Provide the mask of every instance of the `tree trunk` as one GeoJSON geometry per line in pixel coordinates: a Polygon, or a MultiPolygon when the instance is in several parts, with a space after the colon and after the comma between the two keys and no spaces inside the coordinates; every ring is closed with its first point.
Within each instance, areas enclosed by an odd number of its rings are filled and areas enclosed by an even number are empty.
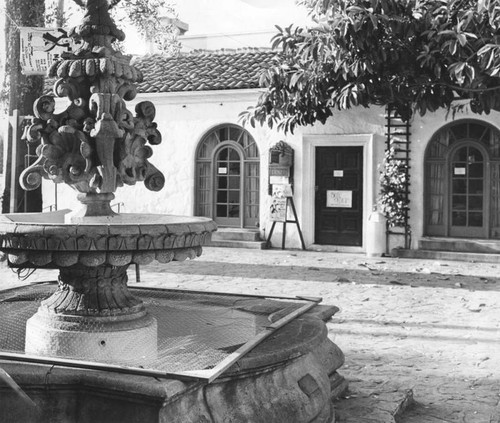
{"type": "MultiPolygon", "coordinates": [[[[5,8],[12,21],[7,17],[5,24],[6,58],[6,69],[4,85],[8,94],[8,111],[10,116],[16,108],[21,116],[28,116],[33,114],[33,102],[43,93],[44,76],[26,76],[21,73],[20,60],[20,40],[18,26],[44,27],[45,1],[35,0],[6,0],[5,8]]],[[[41,211],[42,207],[41,188],[27,193],[20,186],[18,180],[20,174],[25,167],[25,158],[28,153],[28,148],[25,141],[20,140],[23,131],[20,125],[17,139],[12,140],[12,127],[9,123],[7,146],[3,154],[8,154],[5,171],[5,189],[3,194],[2,213],[8,212],[10,208],[12,166],[16,169],[15,176],[16,180],[14,192],[14,211],[41,211]],[[13,142],[17,143],[17,154],[13,164],[11,154],[13,142]]],[[[36,146],[30,146],[29,154],[34,154],[36,146]]]]}

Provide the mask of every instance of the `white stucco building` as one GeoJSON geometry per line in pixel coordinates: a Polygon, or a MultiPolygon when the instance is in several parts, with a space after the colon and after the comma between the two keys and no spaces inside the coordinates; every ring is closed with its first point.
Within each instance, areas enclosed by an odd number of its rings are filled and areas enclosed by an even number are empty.
{"type": "MultiPolygon", "coordinates": [[[[269,149],[282,140],[294,149],[293,183],[295,204],[306,247],[355,252],[370,252],[374,243],[387,251],[398,246],[425,251],[432,241],[440,243],[440,249],[456,250],[487,247],[500,238],[500,113],[481,116],[464,113],[451,118],[444,110],[421,117],[416,115],[411,122],[405,148],[408,158],[410,181],[409,189],[411,237],[393,235],[387,239],[375,230],[369,218],[380,190],[378,165],[383,161],[389,121],[384,108],[376,107],[336,111],[326,124],[297,128],[293,134],[287,134],[265,127],[241,127],[239,114],[257,101],[259,95],[258,74],[270,61],[274,53],[268,50],[249,49],[242,51],[203,52],[170,59],[159,56],[144,56],[134,64],[143,71],[145,82],[139,85],[139,93],[129,106],[130,111],[138,101],[151,100],[156,106],[156,121],[163,136],[162,144],[153,147],[152,163],[166,175],[166,185],[161,192],[148,192],[142,184],[116,191],[116,206],[127,212],[146,212],[210,216],[221,226],[257,232],[266,240],[271,227],[269,184],[269,149]],[[348,193],[348,201],[341,206],[325,199],[333,190],[348,193]]],[[[74,192],[59,186],[57,201],[59,209],[74,206],[74,192]]],[[[288,224],[286,232],[286,248],[301,248],[296,224],[288,224]]],[[[44,186],[44,207],[55,203],[53,186],[48,182],[44,186]]],[[[281,246],[283,225],[277,224],[273,234],[272,246],[281,246]]]]}

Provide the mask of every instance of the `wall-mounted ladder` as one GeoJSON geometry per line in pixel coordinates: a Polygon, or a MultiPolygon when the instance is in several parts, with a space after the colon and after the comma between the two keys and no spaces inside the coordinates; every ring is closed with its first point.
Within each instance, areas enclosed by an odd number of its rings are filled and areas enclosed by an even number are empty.
{"type": "MultiPolygon", "coordinates": [[[[386,109],[386,152],[393,148],[394,154],[393,159],[402,163],[400,170],[405,172],[406,182],[403,194],[407,204],[409,204],[410,186],[410,130],[410,125],[409,121],[404,121],[398,112],[389,104],[386,109]]],[[[404,224],[392,229],[387,223],[386,232],[386,243],[388,249],[391,236],[404,236],[404,248],[410,248],[411,244],[411,230],[409,222],[409,210],[406,209],[404,215],[404,224]],[[401,228],[399,232],[396,228],[401,228]]]]}

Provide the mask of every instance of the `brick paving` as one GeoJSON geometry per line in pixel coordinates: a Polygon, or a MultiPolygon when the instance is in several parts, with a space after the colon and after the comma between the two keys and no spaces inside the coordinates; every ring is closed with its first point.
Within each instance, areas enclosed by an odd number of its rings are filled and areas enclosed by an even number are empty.
{"type": "MultiPolygon", "coordinates": [[[[378,422],[427,423],[457,422],[472,423],[500,423],[500,265],[494,264],[387,258],[368,258],[364,256],[317,251],[247,250],[206,247],[202,256],[195,260],[165,265],[155,264],[140,267],[141,285],[267,295],[305,295],[323,297],[323,304],[334,304],[341,309],[328,324],[330,337],[346,354],[346,364],[339,370],[349,382],[350,388],[344,398],[337,401],[337,422],[354,423],[378,422]]],[[[19,285],[17,278],[2,266],[0,286],[5,288],[19,285]]],[[[26,281],[55,279],[54,271],[38,271],[26,281]]],[[[135,285],[135,275],[132,267],[129,274],[130,284],[135,285]]]]}

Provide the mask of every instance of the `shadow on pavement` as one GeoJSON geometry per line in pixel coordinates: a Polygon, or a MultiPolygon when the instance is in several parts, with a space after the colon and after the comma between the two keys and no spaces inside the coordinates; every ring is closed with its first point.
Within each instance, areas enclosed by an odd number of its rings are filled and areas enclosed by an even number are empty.
{"type": "Polygon", "coordinates": [[[403,272],[388,271],[381,269],[370,269],[366,268],[358,270],[308,266],[293,266],[239,263],[227,263],[193,260],[195,261],[173,262],[164,267],[156,266],[144,266],[144,269],[156,272],[177,274],[242,278],[297,280],[301,281],[385,285],[455,289],[462,289],[478,291],[500,291],[500,277],[492,277],[468,276],[459,274],[403,272]]]}

